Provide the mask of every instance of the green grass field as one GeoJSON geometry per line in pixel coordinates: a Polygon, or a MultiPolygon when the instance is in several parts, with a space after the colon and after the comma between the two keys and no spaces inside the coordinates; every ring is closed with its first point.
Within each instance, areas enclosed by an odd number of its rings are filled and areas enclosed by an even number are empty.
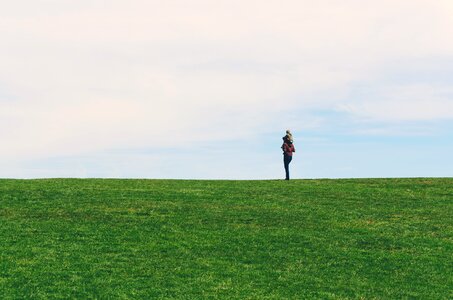
{"type": "Polygon", "coordinates": [[[408,179],[295,180],[291,181],[210,181],[81,179],[0,180],[0,299],[94,298],[103,299],[129,298],[228,299],[294,299],[309,298],[332,299],[444,299],[453,298],[453,178],[408,179]]]}

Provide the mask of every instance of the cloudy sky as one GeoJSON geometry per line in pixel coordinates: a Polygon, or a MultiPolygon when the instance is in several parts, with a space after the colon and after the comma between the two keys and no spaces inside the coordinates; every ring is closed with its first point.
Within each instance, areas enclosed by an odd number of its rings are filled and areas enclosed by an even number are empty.
{"type": "Polygon", "coordinates": [[[284,177],[280,140],[287,128],[293,131],[297,151],[291,166],[293,177],[301,178],[453,176],[453,0],[319,0],[315,1],[297,0],[160,0],[16,0],[1,2],[0,14],[0,178],[70,177],[261,179],[284,177]]]}

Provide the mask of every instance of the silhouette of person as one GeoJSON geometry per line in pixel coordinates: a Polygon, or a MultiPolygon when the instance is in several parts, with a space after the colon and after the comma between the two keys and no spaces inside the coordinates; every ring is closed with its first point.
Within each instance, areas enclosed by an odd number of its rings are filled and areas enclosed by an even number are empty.
{"type": "Polygon", "coordinates": [[[289,129],[288,131],[287,129],[286,134],[282,139],[283,139],[283,144],[281,147],[283,151],[283,157],[285,172],[285,180],[289,180],[290,179],[289,170],[289,165],[292,160],[293,153],[295,152],[295,148],[293,142],[293,138],[291,133],[289,129]]]}

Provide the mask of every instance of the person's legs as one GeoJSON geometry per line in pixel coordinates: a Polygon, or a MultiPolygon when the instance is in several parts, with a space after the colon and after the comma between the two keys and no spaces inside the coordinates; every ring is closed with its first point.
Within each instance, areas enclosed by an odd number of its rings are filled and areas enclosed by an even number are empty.
{"type": "Polygon", "coordinates": [[[289,180],[289,165],[292,159],[292,156],[284,155],[284,159],[285,175],[286,175],[285,180],[289,180]]]}
{"type": "Polygon", "coordinates": [[[287,162],[286,155],[283,155],[283,159],[285,171],[285,172],[287,178],[288,172],[288,167],[287,162]]]}

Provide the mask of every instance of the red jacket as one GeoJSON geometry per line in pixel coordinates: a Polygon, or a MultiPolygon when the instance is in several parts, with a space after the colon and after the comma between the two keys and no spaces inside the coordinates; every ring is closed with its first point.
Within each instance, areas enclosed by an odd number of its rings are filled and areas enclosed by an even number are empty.
{"type": "Polygon", "coordinates": [[[293,144],[291,144],[283,143],[282,147],[284,154],[284,155],[291,156],[293,155],[293,152],[295,152],[295,148],[293,144]]]}

